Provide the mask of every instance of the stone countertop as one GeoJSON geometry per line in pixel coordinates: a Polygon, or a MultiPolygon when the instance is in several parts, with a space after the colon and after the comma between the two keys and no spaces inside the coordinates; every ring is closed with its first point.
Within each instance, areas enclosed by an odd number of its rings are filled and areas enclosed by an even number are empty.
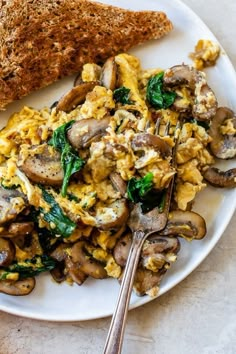
{"type": "MultiPolygon", "coordinates": [[[[166,294],[155,300],[139,308],[129,312],[123,349],[123,354],[165,354],[169,353],[178,354],[234,354],[236,350],[236,241],[235,233],[236,225],[236,214],[235,214],[219,243],[201,265],[186,279],[166,294]]],[[[111,318],[85,322],[57,323],[39,321],[18,317],[0,312],[0,354],[63,354],[67,352],[71,354],[95,354],[102,353],[111,318]]],[[[236,66],[236,47],[235,43],[236,33],[235,19],[236,15],[236,0],[197,0],[184,0],[205,22],[217,37],[228,54],[235,68],[236,66]]]]}

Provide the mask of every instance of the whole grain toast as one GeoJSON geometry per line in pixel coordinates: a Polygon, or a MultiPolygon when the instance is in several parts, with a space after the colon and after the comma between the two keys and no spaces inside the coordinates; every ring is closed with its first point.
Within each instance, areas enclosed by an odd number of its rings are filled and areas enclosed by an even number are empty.
{"type": "Polygon", "coordinates": [[[91,62],[102,62],[108,57],[126,51],[130,48],[151,39],[157,39],[169,33],[173,27],[171,22],[163,12],[145,11],[135,12],[87,0],[0,0],[0,110],[5,108],[8,103],[19,99],[33,91],[46,86],[67,75],[80,71],[84,63],[91,62]]]}

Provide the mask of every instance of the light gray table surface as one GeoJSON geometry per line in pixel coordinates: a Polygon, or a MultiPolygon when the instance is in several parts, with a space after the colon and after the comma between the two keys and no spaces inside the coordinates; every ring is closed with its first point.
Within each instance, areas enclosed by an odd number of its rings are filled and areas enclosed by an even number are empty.
{"type": "MultiPolygon", "coordinates": [[[[236,354],[236,214],[235,214],[220,241],[210,254],[198,268],[182,282],[166,294],[155,300],[139,308],[129,312],[123,349],[124,354],[226,354],[236,354]]],[[[111,318],[85,322],[61,323],[45,322],[22,318],[0,312],[0,354],[60,354],[64,353],[77,354],[97,354],[102,352],[111,318]]],[[[204,21],[217,37],[228,54],[235,68],[236,66],[236,0],[184,0],[204,21]]]]}

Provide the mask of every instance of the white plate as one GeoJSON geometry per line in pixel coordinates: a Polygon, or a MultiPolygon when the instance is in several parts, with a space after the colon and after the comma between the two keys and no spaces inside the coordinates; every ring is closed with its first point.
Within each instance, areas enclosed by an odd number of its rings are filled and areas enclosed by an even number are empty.
{"type": "MultiPolygon", "coordinates": [[[[58,285],[51,280],[47,274],[38,277],[36,289],[27,297],[13,297],[5,295],[0,295],[0,309],[13,314],[42,320],[69,321],[94,319],[111,315],[114,309],[118,293],[119,286],[116,280],[97,280],[89,279],[80,287],[76,285],[70,286],[66,284],[58,285]]],[[[160,41],[152,41],[131,51],[140,58],[144,68],[160,67],[165,68],[184,62],[191,63],[187,54],[192,51],[198,39],[203,38],[216,40],[212,33],[194,13],[179,0],[151,0],[147,1],[139,0],[127,2],[127,0],[103,0],[102,2],[126,8],[160,10],[165,11],[173,22],[175,30],[160,41]]],[[[183,242],[178,260],[167,273],[161,284],[160,295],[163,294],[181,281],[188,275],[200,264],[213,248],[223,233],[235,209],[236,203],[236,190],[223,190],[208,188],[197,197],[195,208],[206,219],[208,227],[207,236],[201,241],[195,241],[191,243],[183,242]]],[[[236,110],[236,77],[233,67],[224,51],[216,65],[207,71],[209,83],[216,93],[220,105],[226,105],[236,110]]],[[[6,112],[0,114],[1,122],[13,112],[18,110],[25,104],[38,108],[46,105],[50,105],[56,100],[71,86],[72,78],[68,78],[57,83],[9,106],[6,112]]],[[[131,303],[131,309],[151,301],[149,297],[138,297],[132,294],[131,303]]],[[[226,167],[234,166],[232,161],[222,164],[226,167]]]]}

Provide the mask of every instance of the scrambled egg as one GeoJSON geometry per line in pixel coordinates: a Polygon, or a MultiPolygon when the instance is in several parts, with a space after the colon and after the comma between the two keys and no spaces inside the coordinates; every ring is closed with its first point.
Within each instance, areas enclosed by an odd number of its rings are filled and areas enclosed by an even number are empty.
{"type": "Polygon", "coordinates": [[[195,68],[199,70],[201,70],[205,68],[206,67],[215,65],[216,62],[220,54],[220,48],[218,44],[213,42],[210,40],[200,39],[195,47],[195,52],[190,54],[190,58],[193,59],[195,68]]]}

